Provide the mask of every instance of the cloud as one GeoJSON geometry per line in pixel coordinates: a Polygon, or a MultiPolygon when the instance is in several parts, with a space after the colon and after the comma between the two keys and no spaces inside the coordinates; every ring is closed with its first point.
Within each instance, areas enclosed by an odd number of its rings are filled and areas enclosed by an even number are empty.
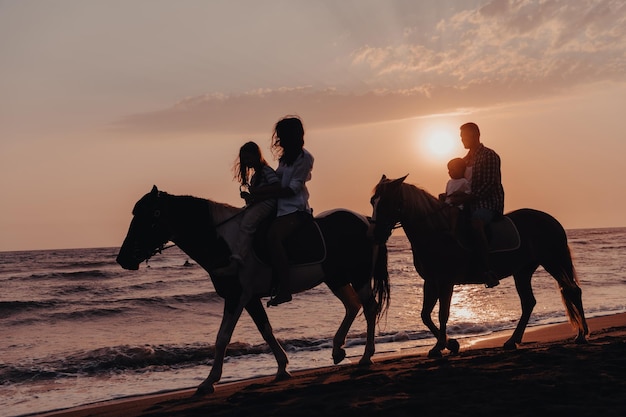
{"type": "Polygon", "coordinates": [[[342,85],[321,88],[314,85],[269,89],[262,88],[242,94],[230,95],[215,93],[189,97],[161,111],[132,115],[121,120],[113,127],[120,130],[156,133],[188,132],[232,132],[234,127],[240,133],[269,132],[277,119],[286,114],[299,114],[308,123],[317,127],[327,127],[384,121],[454,111],[459,108],[488,106],[537,98],[561,92],[580,85],[605,81],[626,82],[626,3],[620,0],[591,0],[571,2],[552,0],[493,0],[476,9],[461,11],[429,28],[405,27],[399,39],[380,46],[363,45],[352,50],[345,72],[355,74],[364,88],[361,92],[349,91],[342,85]]]}
{"type": "MultiPolygon", "coordinates": [[[[428,88],[400,91],[384,91],[359,94],[338,92],[334,89],[317,90],[310,86],[293,88],[285,88],[274,90],[263,89],[238,95],[209,94],[184,99],[170,108],[155,112],[131,115],[115,124],[112,128],[120,131],[157,134],[170,134],[174,132],[206,132],[227,133],[235,130],[241,133],[270,133],[275,121],[286,114],[296,114],[301,116],[307,125],[319,127],[328,127],[355,124],[410,117],[419,114],[428,114],[423,105],[430,101],[428,88]]],[[[435,111],[446,109],[447,105],[430,103],[429,108],[435,111]]]]}
{"type": "Polygon", "coordinates": [[[358,67],[367,66],[371,71],[370,83],[391,88],[410,79],[436,81],[462,89],[472,84],[490,84],[509,83],[524,84],[531,88],[534,82],[543,88],[549,80],[556,89],[599,80],[623,80],[626,73],[626,4],[621,1],[579,1],[575,2],[495,0],[476,10],[466,10],[437,25],[432,42],[417,44],[406,43],[382,48],[365,46],[354,53],[352,64],[358,67]]]}

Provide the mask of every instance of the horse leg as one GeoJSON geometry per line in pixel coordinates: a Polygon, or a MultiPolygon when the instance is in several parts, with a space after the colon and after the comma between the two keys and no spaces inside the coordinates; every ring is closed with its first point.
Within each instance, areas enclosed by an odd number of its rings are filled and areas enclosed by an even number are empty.
{"type": "Polygon", "coordinates": [[[239,297],[226,297],[224,305],[224,311],[221,324],[216,339],[213,365],[208,376],[198,387],[194,396],[200,396],[212,393],[214,392],[214,384],[218,382],[221,378],[225,354],[227,347],[230,342],[233,332],[243,310],[245,303],[247,305],[248,297],[241,296],[239,297]]]}
{"type": "Polygon", "coordinates": [[[372,359],[371,359],[375,352],[375,329],[379,307],[370,286],[364,285],[358,292],[359,298],[363,308],[367,326],[367,331],[366,346],[362,357],[359,362],[360,365],[372,365],[372,359]]]}
{"type": "Polygon", "coordinates": [[[278,369],[275,380],[282,380],[290,378],[291,374],[286,370],[289,362],[286,353],[283,348],[275,337],[266,312],[259,298],[253,298],[246,307],[246,309],[250,315],[266,343],[267,343],[275,357],[278,367],[278,369]]]}
{"type": "Polygon", "coordinates": [[[518,344],[522,343],[522,338],[531,315],[536,303],[531,284],[531,277],[538,266],[534,265],[514,273],[515,286],[521,303],[522,313],[517,325],[511,337],[505,342],[503,346],[505,350],[515,350],[518,344]]]}
{"type": "Polygon", "coordinates": [[[423,301],[421,313],[421,318],[423,322],[433,334],[437,340],[437,344],[429,351],[428,356],[432,358],[441,357],[441,349],[437,349],[440,333],[440,331],[431,318],[431,314],[437,302],[439,296],[436,290],[436,285],[434,285],[428,281],[424,281],[423,290],[423,301]]]}
{"type": "Polygon", "coordinates": [[[353,287],[350,285],[346,285],[332,291],[338,299],[343,303],[345,310],[345,315],[333,339],[333,347],[332,356],[334,364],[338,364],[346,357],[346,353],[343,347],[345,343],[348,331],[355,319],[361,307],[357,294],[353,287]]]}
{"type": "Polygon", "coordinates": [[[449,344],[449,341],[447,335],[447,323],[449,319],[452,295],[454,289],[453,285],[440,283],[439,288],[439,333],[438,341],[436,347],[440,351],[450,346],[450,350],[454,353],[458,353],[458,342],[456,345],[456,349],[454,343],[449,344]]]}

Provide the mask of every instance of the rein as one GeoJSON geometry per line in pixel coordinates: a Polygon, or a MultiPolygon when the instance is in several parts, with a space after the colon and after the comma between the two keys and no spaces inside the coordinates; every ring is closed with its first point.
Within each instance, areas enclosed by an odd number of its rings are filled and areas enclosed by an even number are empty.
{"type": "Polygon", "coordinates": [[[215,228],[217,228],[231,221],[236,218],[236,217],[241,215],[247,210],[249,206],[245,206],[242,210],[229,217],[222,221],[216,224],[215,223],[215,228]]]}
{"type": "Polygon", "coordinates": [[[152,253],[147,257],[145,261],[146,265],[148,264],[150,259],[157,254],[162,254],[163,251],[171,248],[177,246],[175,243],[170,244],[172,245],[167,246],[164,244],[163,244],[152,251],[152,253]]]}
{"type": "Polygon", "coordinates": [[[244,214],[246,210],[258,203],[260,202],[253,202],[250,204],[248,204],[244,206],[242,210],[216,224],[215,223],[215,228],[217,228],[231,221],[236,218],[236,217],[244,214]]]}

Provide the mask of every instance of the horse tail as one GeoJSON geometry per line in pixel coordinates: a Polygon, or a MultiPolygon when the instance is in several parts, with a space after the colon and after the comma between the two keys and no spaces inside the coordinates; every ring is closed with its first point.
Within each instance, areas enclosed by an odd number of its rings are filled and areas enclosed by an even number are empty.
{"type": "MultiPolygon", "coordinates": [[[[561,288],[561,293],[563,301],[566,307],[571,324],[578,329],[585,335],[589,335],[589,331],[585,317],[582,300],[582,291],[579,285],[579,283],[576,270],[572,262],[569,285],[565,288],[561,288]]],[[[572,261],[571,252],[568,246],[569,259],[571,263],[572,261]]]]}
{"type": "Polygon", "coordinates": [[[374,246],[373,272],[373,289],[377,304],[377,317],[379,318],[387,312],[390,302],[390,289],[388,267],[388,253],[386,243],[381,243],[374,246]]]}
{"type": "Polygon", "coordinates": [[[580,287],[575,267],[574,267],[569,246],[565,246],[562,263],[560,267],[554,268],[549,266],[545,269],[554,276],[558,282],[562,301],[565,307],[569,322],[575,328],[579,330],[582,334],[587,335],[589,332],[584,313],[582,301],[582,291],[580,287]]]}

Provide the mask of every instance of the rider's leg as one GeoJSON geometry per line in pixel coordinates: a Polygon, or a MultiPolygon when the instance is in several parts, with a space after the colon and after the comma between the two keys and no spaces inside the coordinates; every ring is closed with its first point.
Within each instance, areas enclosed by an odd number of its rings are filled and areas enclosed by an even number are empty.
{"type": "Polygon", "coordinates": [[[477,209],[472,214],[471,219],[471,223],[474,239],[474,243],[478,258],[484,273],[484,280],[486,288],[491,288],[499,285],[499,281],[490,264],[488,253],[488,242],[485,230],[486,225],[493,219],[493,213],[491,210],[483,209],[477,209]]]}
{"type": "Polygon", "coordinates": [[[269,199],[254,204],[246,208],[241,221],[238,235],[232,249],[232,258],[240,261],[245,259],[252,245],[254,235],[260,223],[274,213],[276,209],[276,201],[273,199],[269,199]]]}
{"type": "Polygon", "coordinates": [[[239,230],[231,249],[230,263],[226,266],[222,268],[218,268],[215,272],[221,275],[236,275],[243,264],[247,256],[252,245],[253,238],[259,224],[275,212],[276,203],[272,198],[247,207],[242,214],[242,218],[240,223],[239,230]]]}
{"type": "Polygon", "coordinates": [[[268,302],[268,306],[275,306],[279,304],[291,301],[292,297],[289,287],[289,264],[286,251],[284,244],[285,240],[303,223],[302,217],[296,212],[277,217],[271,225],[268,234],[268,240],[274,276],[277,281],[278,287],[277,295],[268,302]]]}

